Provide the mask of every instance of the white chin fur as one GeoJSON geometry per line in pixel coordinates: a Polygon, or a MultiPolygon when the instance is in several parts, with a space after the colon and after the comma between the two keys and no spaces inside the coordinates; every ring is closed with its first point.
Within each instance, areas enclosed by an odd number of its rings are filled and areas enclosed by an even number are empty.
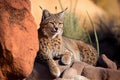
{"type": "Polygon", "coordinates": [[[52,39],[54,39],[57,35],[62,34],[62,31],[58,30],[57,33],[52,36],[52,39]]]}

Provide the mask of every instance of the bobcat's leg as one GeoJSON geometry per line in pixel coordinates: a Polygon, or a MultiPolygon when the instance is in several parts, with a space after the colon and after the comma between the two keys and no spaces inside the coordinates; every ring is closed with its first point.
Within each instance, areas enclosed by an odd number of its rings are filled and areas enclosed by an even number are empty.
{"type": "Polygon", "coordinates": [[[65,51],[61,59],[61,61],[64,65],[68,65],[71,64],[72,60],[72,53],[70,51],[66,50],[65,51]]]}
{"type": "Polygon", "coordinates": [[[39,56],[43,58],[44,61],[48,67],[50,72],[53,77],[59,77],[60,75],[60,69],[59,68],[53,59],[49,56],[42,52],[38,53],[41,54],[39,56]]]}
{"type": "Polygon", "coordinates": [[[60,70],[56,63],[55,62],[52,58],[49,58],[47,62],[49,64],[47,64],[49,68],[51,74],[55,77],[59,77],[60,75],[60,70]]]}

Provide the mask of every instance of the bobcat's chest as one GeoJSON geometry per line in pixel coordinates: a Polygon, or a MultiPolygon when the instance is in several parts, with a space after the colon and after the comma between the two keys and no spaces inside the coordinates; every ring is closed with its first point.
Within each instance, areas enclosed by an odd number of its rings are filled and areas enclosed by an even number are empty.
{"type": "Polygon", "coordinates": [[[45,38],[41,38],[40,41],[40,49],[46,53],[51,55],[56,56],[60,55],[62,48],[62,40],[60,38],[56,37],[56,38],[50,40],[45,38]]]}

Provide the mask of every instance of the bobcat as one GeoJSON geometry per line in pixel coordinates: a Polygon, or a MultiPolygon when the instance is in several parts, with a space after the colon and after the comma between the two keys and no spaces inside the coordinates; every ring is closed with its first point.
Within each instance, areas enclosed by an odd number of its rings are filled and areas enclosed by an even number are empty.
{"type": "Polygon", "coordinates": [[[96,62],[98,57],[96,50],[91,46],[86,44],[83,42],[79,40],[76,40],[72,39],[62,36],[63,30],[64,14],[65,10],[55,14],[51,14],[48,10],[43,10],[42,19],[40,24],[40,28],[38,29],[39,45],[39,51],[37,57],[38,61],[39,59],[46,63],[49,69],[51,74],[55,77],[59,77],[60,75],[60,71],[57,65],[54,60],[54,58],[56,58],[60,59],[61,63],[65,65],[69,65],[73,62],[78,61],[82,61],[88,63],[92,65],[95,65],[96,62]]]}

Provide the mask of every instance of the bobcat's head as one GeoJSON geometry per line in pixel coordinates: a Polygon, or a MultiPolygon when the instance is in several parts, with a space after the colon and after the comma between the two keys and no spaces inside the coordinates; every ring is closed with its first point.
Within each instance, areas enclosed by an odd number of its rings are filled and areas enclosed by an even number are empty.
{"type": "Polygon", "coordinates": [[[43,34],[49,38],[53,39],[54,38],[58,35],[60,34],[61,36],[63,32],[63,21],[64,15],[64,11],[54,14],[52,14],[47,10],[43,10],[42,19],[40,25],[41,31],[42,29],[43,34]]]}

